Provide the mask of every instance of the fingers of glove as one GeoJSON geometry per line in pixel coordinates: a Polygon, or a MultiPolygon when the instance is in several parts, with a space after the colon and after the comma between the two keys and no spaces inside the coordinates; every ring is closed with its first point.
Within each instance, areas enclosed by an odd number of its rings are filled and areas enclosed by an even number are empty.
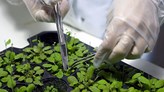
{"type": "Polygon", "coordinates": [[[62,17],[64,17],[66,15],[69,10],[69,4],[68,0],[62,0],[60,7],[60,9],[62,17]]]}
{"type": "Polygon", "coordinates": [[[94,61],[93,63],[96,68],[98,68],[101,64],[102,62],[103,64],[105,57],[106,59],[107,54],[111,52],[109,51],[111,50],[107,51],[102,47],[100,46],[98,49],[98,50],[95,56],[94,61]]]}
{"type": "Polygon", "coordinates": [[[113,19],[112,21],[107,28],[107,32],[105,33],[105,37],[103,41],[99,47],[99,48],[95,56],[94,63],[95,67],[99,67],[101,63],[105,61],[107,59],[108,59],[109,56],[112,51],[112,50],[118,42],[119,41],[122,34],[123,34],[124,30],[127,30],[127,26],[125,26],[123,22],[116,19],[113,19]]]}
{"type": "Polygon", "coordinates": [[[112,23],[108,26],[107,31],[105,35],[105,37],[103,41],[99,47],[99,48],[95,56],[94,62],[94,66],[96,67],[100,67],[99,66],[103,61],[104,63],[105,58],[106,60],[108,55],[109,56],[112,50],[119,40],[120,38],[121,32],[115,31],[113,31],[119,29],[117,28],[117,24],[113,23],[112,23]]]}
{"type": "MultiPolygon", "coordinates": [[[[39,0],[23,0],[25,3],[31,14],[34,18],[35,19],[37,20],[35,21],[41,21],[50,22],[55,21],[54,17],[54,13],[53,6],[55,4],[48,5],[43,3],[39,0]]],[[[62,0],[60,7],[60,9],[62,17],[64,17],[67,12],[68,12],[69,8],[68,1],[66,0],[62,0]]]]}
{"type": "MultiPolygon", "coordinates": [[[[45,9],[48,9],[48,7],[44,7],[44,10],[42,9],[43,10],[39,10],[34,14],[34,18],[38,21],[45,22],[50,22],[55,20],[54,17],[50,17],[52,16],[53,16],[53,15],[52,11],[48,10],[49,11],[45,11],[45,9]]],[[[50,6],[49,9],[51,9],[50,6]]]]}
{"type": "Polygon", "coordinates": [[[116,36],[111,34],[111,36],[109,36],[106,40],[105,38],[99,47],[95,56],[94,61],[94,65],[95,67],[99,67],[99,66],[103,61],[104,63],[104,61],[106,58],[110,53],[112,49],[116,44],[118,42],[119,38],[116,38],[116,36]]]}
{"type": "Polygon", "coordinates": [[[69,9],[69,4],[68,0],[51,0],[50,3],[51,7],[52,6],[56,5],[57,2],[60,2],[60,7],[59,5],[61,13],[62,17],[64,17],[65,16],[69,9]]]}
{"type": "Polygon", "coordinates": [[[125,34],[125,35],[122,36],[120,40],[117,44],[113,49],[111,54],[109,55],[107,59],[108,59],[108,63],[115,63],[121,60],[122,59],[124,59],[128,54],[132,48],[134,44],[134,40],[129,36],[125,34]]]}
{"type": "Polygon", "coordinates": [[[132,52],[129,52],[128,56],[125,58],[129,59],[133,59],[140,58],[141,55],[145,52],[146,52],[147,47],[148,49],[148,45],[147,42],[141,37],[136,38],[137,40],[135,42],[135,44],[132,50],[130,51],[132,52]]]}

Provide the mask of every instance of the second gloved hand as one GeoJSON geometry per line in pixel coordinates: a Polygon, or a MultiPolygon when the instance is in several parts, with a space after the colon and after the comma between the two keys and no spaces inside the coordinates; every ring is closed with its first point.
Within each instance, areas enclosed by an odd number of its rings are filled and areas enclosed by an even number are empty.
{"type": "Polygon", "coordinates": [[[160,27],[158,17],[157,6],[150,0],[114,0],[113,3],[113,10],[111,14],[112,14],[112,18],[109,17],[109,24],[107,27],[105,36],[103,41],[99,48],[95,57],[94,64],[96,67],[100,67],[99,66],[102,62],[113,63],[120,61],[121,59],[128,58],[132,59],[139,58],[144,52],[151,51],[155,45],[159,33],[159,29],[160,27]]]}
{"type": "Polygon", "coordinates": [[[27,7],[34,19],[38,21],[49,22],[54,22],[55,18],[54,20],[54,12],[53,8],[57,2],[57,1],[61,1],[60,9],[62,17],[64,17],[68,11],[69,9],[69,5],[68,0],[23,0],[27,7]]]}

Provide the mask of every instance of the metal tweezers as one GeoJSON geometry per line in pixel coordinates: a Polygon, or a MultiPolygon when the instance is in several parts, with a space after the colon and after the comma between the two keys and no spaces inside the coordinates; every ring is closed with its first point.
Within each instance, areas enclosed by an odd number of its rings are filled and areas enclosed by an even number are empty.
{"type": "Polygon", "coordinates": [[[57,2],[57,3],[54,8],[55,17],[57,29],[59,42],[60,46],[60,50],[62,58],[63,68],[65,70],[69,69],[68,68],[68,58],[67,49],[66,45],[65,38],[63,31],[63,26],[61,13],[59,8],[60,4],[60,2],[57,2]]]}
{"type": "MultiPolygon", "coordinates": [[[[67,49],[66,45],[65,38],[63,31],[63,26],[61,13],[59,8],[60,4],[60,1],[59,0],[55,6],[54,8],[53,6],[54,12],[54,16],[55,14],[54,18],[55,17],[57,29],[59,42],[61,48],[60,49],[61,55],[62,57],[63,69],[66,70],[68,69],[68,58],[67,49]]],[[[95,54],[94,52],[93,54],[89,55],[78,60],[74,62],[72,66],[70,68],[73,66],[77,66],[75,65],[81,62],[79,61],[83,61],[83,62],[93,59],[93,58],[95,54]]],[[[40,0],[42,4],[47,5],[49,5],[45,3],[44,0],[40,0]]]]}

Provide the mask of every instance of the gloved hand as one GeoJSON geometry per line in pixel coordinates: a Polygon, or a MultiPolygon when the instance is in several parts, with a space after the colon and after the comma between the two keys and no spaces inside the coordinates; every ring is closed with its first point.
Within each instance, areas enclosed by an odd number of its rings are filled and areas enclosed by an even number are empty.
{"type": "Polygon", "coordinates": [[[69,9],[69,7],[68,0],[23,0],[31,14],[36,21],[50,22],[54,22],[55,18],[54,20],[54,12],[53,8],[54,6],[57,2],[57,1],[61,1],[60,9],[62,17],[64,17],[68,11],[69,9]]]}
{"type": "Polygon", "coordinates": [[[107,16],[109,20],[109,24],[106,29],[106,33],[104,39],[102,43],[99,47],[95,57],[94,63],[95,67],[99,67],[102,62],[113,63],[115,63],[125,58],[131,59],[135,59],[140,57],[144,52],[151,51],[155,45],[159,32],[160,25],[159,23],[158,8],[158,4],[153,2],[152,0],[114,0],[113,3],[113,7],[112,12],[108,13],[111,15],[112,13],[112,17],[107,16]]]}

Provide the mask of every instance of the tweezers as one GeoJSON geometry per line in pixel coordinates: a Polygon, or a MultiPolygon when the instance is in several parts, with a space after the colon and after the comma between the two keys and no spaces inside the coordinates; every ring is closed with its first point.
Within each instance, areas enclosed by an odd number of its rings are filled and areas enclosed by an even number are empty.
{"type": "Polygon", "coordinates": [[[68,69],[68,57],[66,44],[65,37],[63,31],[63,26],[61,13],[59,8],[60,4],[60,2],[57,2],[57,3],[54,8],[55,17],[57,30],[59,43],[60,45],[60,52],[62,57],[63,69],[66,70],[68,69]]]}

